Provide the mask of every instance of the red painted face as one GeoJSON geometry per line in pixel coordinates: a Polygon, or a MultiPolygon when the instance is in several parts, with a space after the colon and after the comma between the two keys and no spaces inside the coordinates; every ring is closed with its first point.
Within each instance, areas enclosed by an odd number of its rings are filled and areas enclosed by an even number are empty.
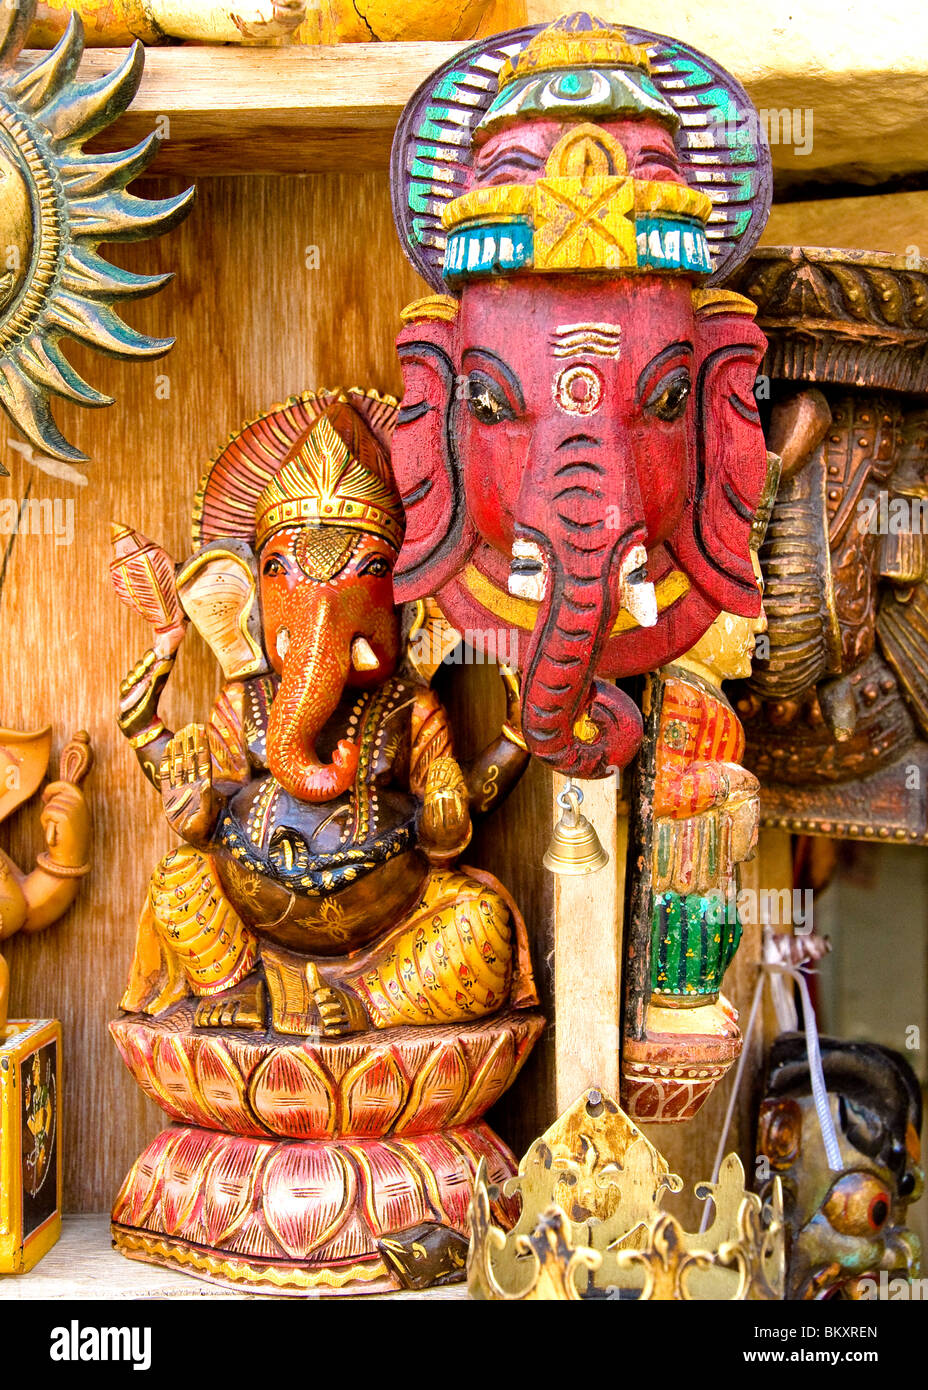
{"type": "Polygon", "coordinates": [[[266,653],[282,679],[271,707],[267,735],[268,766],[281,785],[295,798],[317,803],[345,793],[352,784],[358,767],[359,747],[349,738],[340,739],[329,763],[322,762],[315,748],[319,735],[336,710],[347,687],[371,688],[381,684],[395,672],[400,650],[399,621],[393,602],[391,578],[395,552],[383,539],[341,528],[298,527],[278,532],[269,539],[259,554],[260,592],[266,653]]]}
{"type": "Polygon", "coordinates": [[[533,281],[528,323],[526,299],[511,280],[469,284],[460,309],[461,377],[466,406],[457,413],[457,436],[469,512],[478,533],[509,562],[514,541],[549,537],[559,512],[569,512],[572,524],[620,535],[623,550],[640,543],[651,549],[671,533],[680,520],[686,497],[693,442],[695,330],[689,285],[675,277],[615,277],[600,285],[594,311],[585,277],[547,275],[533,281]]]}
{"type": "MultiPolygon", "coordinates": [[[[697,293],[691,275],[579,269],[571,273],[471,274],[462,284],[456,317],[444,306],[403,330],[398,341],[406,388],[393,441],[392,462],[406,511],[406,531],[394,585],[399,600],[435,595],[455,628],[489,631],[518,650],[523,680],[523,725],[530,750],[567,774],[595,777],[630,760],[641,734],[637,710],[604,681],[650,670],[688,650],[722,610],[752,618],[760,609],[750,553],[750,526],[766,477],[766,450],[752,391],[765,342],[739,297],[697,293]]],[[[571,126],[539,119],[501,131],[477,150],[472,187],[537,182],[556,143],[571,126]]],[[[650,121],[616,121],[601,127],[621,143],[629,174],[646,182],[685,183],[669,133],[650,121]]],[[[601,157],[622,163],[611,142],[602,142],[601,157]]]]}

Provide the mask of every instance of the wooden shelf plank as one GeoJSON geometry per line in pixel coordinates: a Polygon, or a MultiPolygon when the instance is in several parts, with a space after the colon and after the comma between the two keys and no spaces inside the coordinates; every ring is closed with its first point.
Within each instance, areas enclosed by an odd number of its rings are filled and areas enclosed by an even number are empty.
{"type": "MultiPolygon", "coordinates": [[[[262,50],[228,47],[149,48],[141,87],[130,111],[88,148],[111,148],[133,144],[161,123],[167,135],[152,172],[162,174],[302,173],[385,169],[395,126],[407,99],[432,70],[460,50],[463,45],[443,42],[366,44],[262,50]]],[[[88,49],[82,61],[78,76],[89,81],[110,71],[126,58],[125,50],[88,49]]],[[[23,54],[20,65],[32,65],[41,55],[33,51],[23,54]]]]}
{"type": "MultiPolygon", "coordinates": [[[[99,141],[102,149],[133,143],[166,117],[170,127],[153,172],[198,177],[212,174],[350,172],[386,169],[394,127],[408,98],[432,70],[468,44],[405,42],[276,48],[221,46],[149,47],[143,80],[133,108],[99,141]]],[[[808,185],[880,184],[903,176],[928,178],[922,117],[926,84],[923,36],[902,67],[880,71],[881,120],[871,121],[875,69],[858,48],[835,56],[835,70],[823,73],[820,62],[805,64],[790,43],[741,50],[732,71],[742,79],[770,134],[776,185],[779,196],[808,185]]],[[[88,49],[79,74],[90,79],[108,73],[125,58],[126,50],[88,49]]],[[[19,63],[34,63],[42,54],[24,52],[19,63]]]]}
{"type": "MultiPolygon", "coordinates": [[[[184,1298],[249,1299],[267,1297],[218,1286],[155,1266],[129,1259],[115,1252],[111,1246],[108,1215],[103,1214],[65,1215],[61,1239],[37,1266],[27,1274],[0,1277],[0,1300],[156,1300],[184,1298]]],[[[466,1285],[456,1284],[420,1292],[408,1292],[375,1296],[376,1300],[467,1300],[466,1285]]]]}

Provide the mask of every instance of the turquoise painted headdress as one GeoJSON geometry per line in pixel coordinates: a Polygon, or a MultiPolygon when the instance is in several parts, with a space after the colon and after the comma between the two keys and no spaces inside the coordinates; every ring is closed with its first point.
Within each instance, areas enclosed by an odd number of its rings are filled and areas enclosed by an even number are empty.
{"type": "Polygon", "coordinates": [[[571,268],[558,245],[557,208],[547,194],[579,176],[581,167],[608,182],[608,214],[589,222],[597,236],[586,235],[579,269],[684,273],[700,276],[707,285],[718,285],[750,254],[765,225],[771,198],[771,157],[753,107],[740,84],[712,60],[675,40],[577,13],[547,25],[521,29],[472,46],[431,75],[407,103],[394,140],[391,169],[395,220],[408,258],[434,291],[456,292],[468,277],[571,268]],[[473,161],[480,146],[509,125],[523,125],[542,118],[577,127],[566,132],[534,182],[472,186],[473,161]],[[605,122],[630,119],[658,122],[672,135],[686,184],[629,177],[621,147],[601,125],[605,122]],[[606,240],[597,234],[608,223],[606,240]]]}

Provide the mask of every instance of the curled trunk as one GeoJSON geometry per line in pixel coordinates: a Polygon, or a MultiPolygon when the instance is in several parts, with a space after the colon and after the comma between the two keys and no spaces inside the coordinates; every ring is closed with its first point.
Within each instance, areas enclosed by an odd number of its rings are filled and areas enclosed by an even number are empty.
{"type": "Polygon", "coordinates": [[[290,612],[290,644],[284,659],[281,684],[270,710],[267,739],[268,766],[272,774],[291,795],[300,800],[318,802],[334,798],[352,787],[360,755],[357,745],[345,739],[339,742],[329,764],[321,762],[316,752],[316,739],[339,703],[349,671],[352,632],[327,598],[316,598],[313,603],[292,604],[290,612]]]}
{"type": "Polygon", "coordinates": [[[591,578],[565,573],[552,563],[549,581],[550,596],[541,612],[526,659],[523,689],[523,731],[530,753],[567,775],[583,778],[603,777],[612,768],[623,768],[636,753],[642,734],[641,716],[633,701],[611,684],[591,676],[613,621],[617,598],[612,597],[608,575],[591,578]]]}

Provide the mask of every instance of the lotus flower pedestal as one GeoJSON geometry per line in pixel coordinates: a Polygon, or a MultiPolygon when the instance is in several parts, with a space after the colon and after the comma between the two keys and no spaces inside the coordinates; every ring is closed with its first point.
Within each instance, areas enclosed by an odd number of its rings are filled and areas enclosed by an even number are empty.
{"type": "MultiPolygon", "coordinates": [[[[123,1254],[225,1284],[280,1295],[379,1293],[462,1279],[467,1245],[466,1216],[478,1163],[485,1158],[491,1182],[499,1185],[516,1171],[515,1159],[481,1118],[513,1081],[544,1025],[540,1014],[516,1009],[475,1024],[423,1029],[407,1028],[318,1040],[194,1029],[191,1006],[183,1004],[156,1021],[141,1015],[123,1016],[110,1029],[131,1074],[175,1122],[154,1139],[132,1167],[115,1202],[112,1227],[114,1244],[123,1254]]],[[[511,1200],[497,1199],[493,1220],[508,1229],[517,1213],[511,1200]]]]}

